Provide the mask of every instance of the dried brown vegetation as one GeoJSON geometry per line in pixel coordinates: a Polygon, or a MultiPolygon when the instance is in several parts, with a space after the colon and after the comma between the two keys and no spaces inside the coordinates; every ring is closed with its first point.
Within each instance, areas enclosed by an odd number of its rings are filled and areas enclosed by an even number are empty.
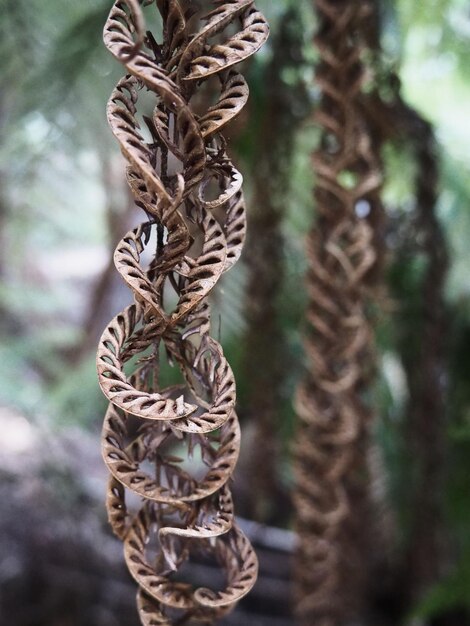
{"type": "Polygon", "coordinates": [[[307,286],[309,299],[305,345],[309,371],[296,396],[296,408],[299,418],[295,450],[296,491],[294,497],[299,545],[296,560],[296,609],[301,625],[332,626],[354,617],[361,610],[364,568],[361,560],[361,543],[358,534],[358,509],[365,506],[367,483],[365,462],[370,412],[363,399],[364,388],[368,380],[367,368],[371,361],[371,330],[367,315],[367,294],[377,259],[373,211],[377,211],[377,191],[381,183],[376,147],[372,143],[359,103],[366,78],[361,56],[364,50],[363,21],[369,17],[369,4],[342,1],[315,0],[319,26],[315,40],[320,57],[315,79],[322,95],[315,117],[321,131],[320,145],[312,158],[316,176],[315,195],[317,217],[309,236],[307,247],[308,263],[307,286]]]}
{"type": "Polygon", "coordinates": [[[139,585],[138,606],[143,625],[198,622],[209,623],[229,610],[255,584],[258,562],[249,542],[235,523],[228,482],[238,457],[240,436],[235,407],[235,380],[220,345],[210,335],[210,312],[207,297],[219,279],[238,260],[245,236],[245,208],[241,189],[242,177],[229,160],[220,130],[240,112],[249,96],[245,79],[232,67],[254,53],[268,37],[268,25],[251,0],[217,1],[209,14],[203,16],[194,3],[171,0],[146,1],[124,0],[115,2],[105,27],[104,38],[109,51],[124,65],[128,74],[117,84],[108,104],[108,121],[128,163],[127,176],[136,204],[146,212],[147,221],[123,237],[115,252],[115,265],[134,295],[135,302],[113,319],[101,338],[97,360],[100,384],[110,403],[103,429],[103,455],[111,474],[107,503],[110,521],[116,535],[123,540],[127,566],[139,585]],[[194,586],[184,580],[184,563],[193,556],[216,559],[225,577],[225,585],[215,590],[194,586]],[[201,115],[197,111],[198,95],[208,79],[217,84],[218,101],[201,115]],[[144,25],[144,10],[160,12],[164,39],[160,45],[144,25]],[[159,376],[162,358],[176,366],[182,375],[180,384],[166,385],[159,376]],[[140,97],[145,90],[154,95],[152,110],[139,121],[140,97]],[[127,489],[144,501],[137,511],[128,503],[127,489]],[[186,457],[200,458],[200,472],[184,464],[186,457]]]}

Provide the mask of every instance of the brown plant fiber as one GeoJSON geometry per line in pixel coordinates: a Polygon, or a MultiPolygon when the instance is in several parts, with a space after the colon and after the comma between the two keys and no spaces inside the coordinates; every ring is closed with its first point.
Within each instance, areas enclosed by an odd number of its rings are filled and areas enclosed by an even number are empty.
{"type": "Polygon", "coordinates": [[[296,392],[296,407],[299,423],[295,447],[295,489],[296,526],[299,542],[296,559],[295,606],[301,626],[336,626],[354,618],[362,566],[355,547],[354,534],[358,524],[358,502],[363,506],[365,464],[360,452],[366,448],[370,411],[362,398],[371,362],[371,331],[366,312],[368,286],[377,258],[370,212],[374,209],[376,192],[381,183],[376,154],[357,104],[366,79],[362,61],[361,23],[368,11],[368,4],[341,0],[314,0],[319,24],[315,42],[320,59],[315,78],[321,95],[314,119],[321,131],[319,146],[314,155],[316,220],[308,237],[307,248],[308,263],[307,280],[308,305],[304,345],[307,358],[308,373],[296,392]]]}
{"type": "Polygon", "coordinates": [[[204,15],[195,3],[178,0],[121,0],[114,3],[103,33],[106,46],[127,71],[112,93],[107,109],[108,121],[128,163],[127,176],[136,204],[146,212],[146,221],[123,237],[115,250],[115,265],[134,295],[135,302],[111,320],[100,341],[97,362],[100,386],[110,402],[104,423],[102,439],[103,456],[111,474],[107,502],[109,518],[114,532],[124,543],[125,561],[138,586],[138,610],[144,626],[214,622],[251,589],[257,577],[257,560],[249,541],[236,525],[228,483],[238,458],[240,436],[235,407],[235,380],[219,343],[210,336],[210,309],[207,297],[219,279],[238,260],[245,238],[245,207],[241,189],[242,177],[229,160],[220,130],[241,111],[249,95],[245,79],[232,67],[257,51],[269,36],[266,22],[251,0],[213,0],[211,12],[204,15]],[[215,559],[221,568],[222,589],[213,590],[186,582],[183,566],[190,557],[215,559]],[[219,94],[217,102],[202,114],[197,112],[201,92],[209,79],[219,94]],[[159,11],[164,39],[160,45],[145,25],[145,15],[155,18],[159,11]],[[164,360],[181,373],[178,385],[162,382],[164,360]],[[152,110],[148,113],[140,98],[147,92],[153,99],[152,110]],[[196,460],[191,464],[184,463],[189,456],[196,460]]]}

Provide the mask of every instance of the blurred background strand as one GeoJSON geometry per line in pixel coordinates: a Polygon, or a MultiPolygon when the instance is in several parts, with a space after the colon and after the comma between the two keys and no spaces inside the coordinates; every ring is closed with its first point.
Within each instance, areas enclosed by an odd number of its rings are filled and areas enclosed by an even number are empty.
{"type": "Polygon", "coordinates": [[[353,622],[363,613],[368,551],[363,549],[364,529],[369,525],[368,512],[367,458],[371,413],[363,397],[369,390],[372,333],[367,313],[369,275],[376,264],[377,256],[373,224],[381,222],[375,215],[368,218],[371,211],[381,210],[381,206],[368,200],[378,193],[382,178],[376,152],[359,103],[366,79],[366,66],[362,60],[366,51],[362,23],[370,10],[368,3],[316,1],[314,5],[319,20],[314,42],[320,56],[314,75],[320,92],[320,100],[313,119],[320,129],[319,145],[313,154],[312,165],[316,176],[314,194],[316,216],[308,236],[306,251],[308,263],[306,279],[308,302],[304,340],[308,373],[298,389],[295,400],[299,423],[294,452],[295,491],[293,499],[299,543],[295,563],[295,608],[301,625],[316,623],[331,626],[353,622]]]}

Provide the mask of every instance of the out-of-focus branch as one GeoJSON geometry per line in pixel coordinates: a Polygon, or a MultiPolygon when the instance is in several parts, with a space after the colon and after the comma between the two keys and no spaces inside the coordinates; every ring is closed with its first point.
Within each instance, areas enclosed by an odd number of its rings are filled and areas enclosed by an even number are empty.
{"type": "Polygon", "coordinates": [[[283,393],[287,353],[285,333],[279,318],[279,307],[284,275],[284,244],[282,230],[283,214],[289,188],[289,176],[296,133],[299,123],[308,111],[308,96],[301,76],[303,35],[300,6],[289,8],[281,20],[278,33],[272,44],[273,55],[265,74],[263,112],[253,175],[254,191],[251,209],[248,220],[248,232],[245,260],[249,272],[245,306],[247,325],[244,369],[247,389],[245,411],[254,422],[253,452],[248,473],[250,477],[249,512],[258,521],[273,522],[285,518],[287,497],[283,494],[279,478],[281,443],[279,437],[284,398],[283,393]],[[297,82],[293,85],[285,81],[285,74],[290,70],[297,71],[297,82]]]}
{"type": "MultiPolygon", "coordinates": [[[[415,164],[414,194],[415,202],[409,228],[402,232],[404,240],[397,245],[395,261],[405,258],[411,261],[420,257],[424,260],[424,266],[417,283],[418,293],[412,298],[396,289],[393,295],[398,302],[399,350],[407,378],[409,397],[406,413],[404,436],[410,468],[410,479],[407,488],[410,528],[402,593],[412,605],[441,578],[445,564],[444,551],[446,542],[443,518],[443,502],[445,473],[447,370],[447,341],[450,322],[444,298],[444,291],[449,262],[444,234],[436,213],[439,184],[439,156],[432,125],[423,118],[421,114],[406,103],[402,97],[400,80],[395,72],[384,69],[382,91],[387,97],[382,97],[379,89],[363,100],[365,113],[376,134],[386,141],[408,149],[415,164]]],[[[376,47],[380,56],[380,41],[376,47]]]]}
{"type": "Polygon", "coordinates": [[[100,156],[103,189],[105,194],[106,209],[106,223],[108,228],[109,254],[109,260],[94,284],[91,291],[87,313],[83,323],[83,338],[78,349],[73,350],[71,357],[75,363],[79,363],[95,346],[107,321],[112,314],[113,296],[118,289],[122,289],[122,283],[116,275],[114,261],[112,252],[117,244],[123,232],[127,231],[131,225],[131,214],[134,207],[134,201],[130,193],[128,186],[123,184],[121,167],[116,167],[116,161],[109,154],[102,152],[100,156]]]}

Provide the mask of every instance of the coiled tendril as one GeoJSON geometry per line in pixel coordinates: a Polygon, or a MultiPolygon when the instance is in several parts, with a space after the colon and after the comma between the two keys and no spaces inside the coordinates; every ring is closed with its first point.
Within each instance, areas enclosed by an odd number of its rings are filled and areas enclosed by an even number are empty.
{"type": "Polygon", "coordinates": [[[207,296],[219,279],[239,258],[245,235],[245,214],[241,176],[229,160],[220,130],[241,111],[249,95],[245,79],[232,67],[255,53],[268,37],[268,26],[251,0],[212,0],[212,11],[202,16],[195,3],[178,0],[119,0],[114,3],[104,30],[105,45],[125,67],[128,74],[115,87],[107,107],[108,121],[128,163],[127,177],[137,205],[146,212],[147,221],[125,235],[115,250],[115,265],[132,292],[136,301],[113,319],[101,337],[97,359],[100,386],[110,402],[104,423],[102,439],[103,456],[111,474],[107,502],[109,520],[116,535],[123,540],[127,566],[138,584],[138,609],[145,626],[196,621],[209,622],[227,612],[253,586],[257,573],[257,559],[248,540],[235,523],[228,482],[238,457],[240,436],[235,407],[235,380],[219,343],[209,336],[210,314],[207,296]],[[194,586],[184,581],[180,570],[191,554],[212,555],[225,573],[225,587],[215,590],[194,586]],[[159,364],[162,356],[180,369],[182,383],[165,387],[159,379],[159,364]],[[162,19],[162,44],[145,28],[144,11],[153,11],[155,3],[162,19]],[[201,90],[210,78],[218,100],[201,115],[201,90]],[[138,118],[139,98],[148,91],[154,98],[150,114],[138,118]],[[200,459],[204,471],[198,473],[174,452],[200,459]],[[136,513],[126,501],[126,489],[142,499],[142,506],[136,513]]]}

